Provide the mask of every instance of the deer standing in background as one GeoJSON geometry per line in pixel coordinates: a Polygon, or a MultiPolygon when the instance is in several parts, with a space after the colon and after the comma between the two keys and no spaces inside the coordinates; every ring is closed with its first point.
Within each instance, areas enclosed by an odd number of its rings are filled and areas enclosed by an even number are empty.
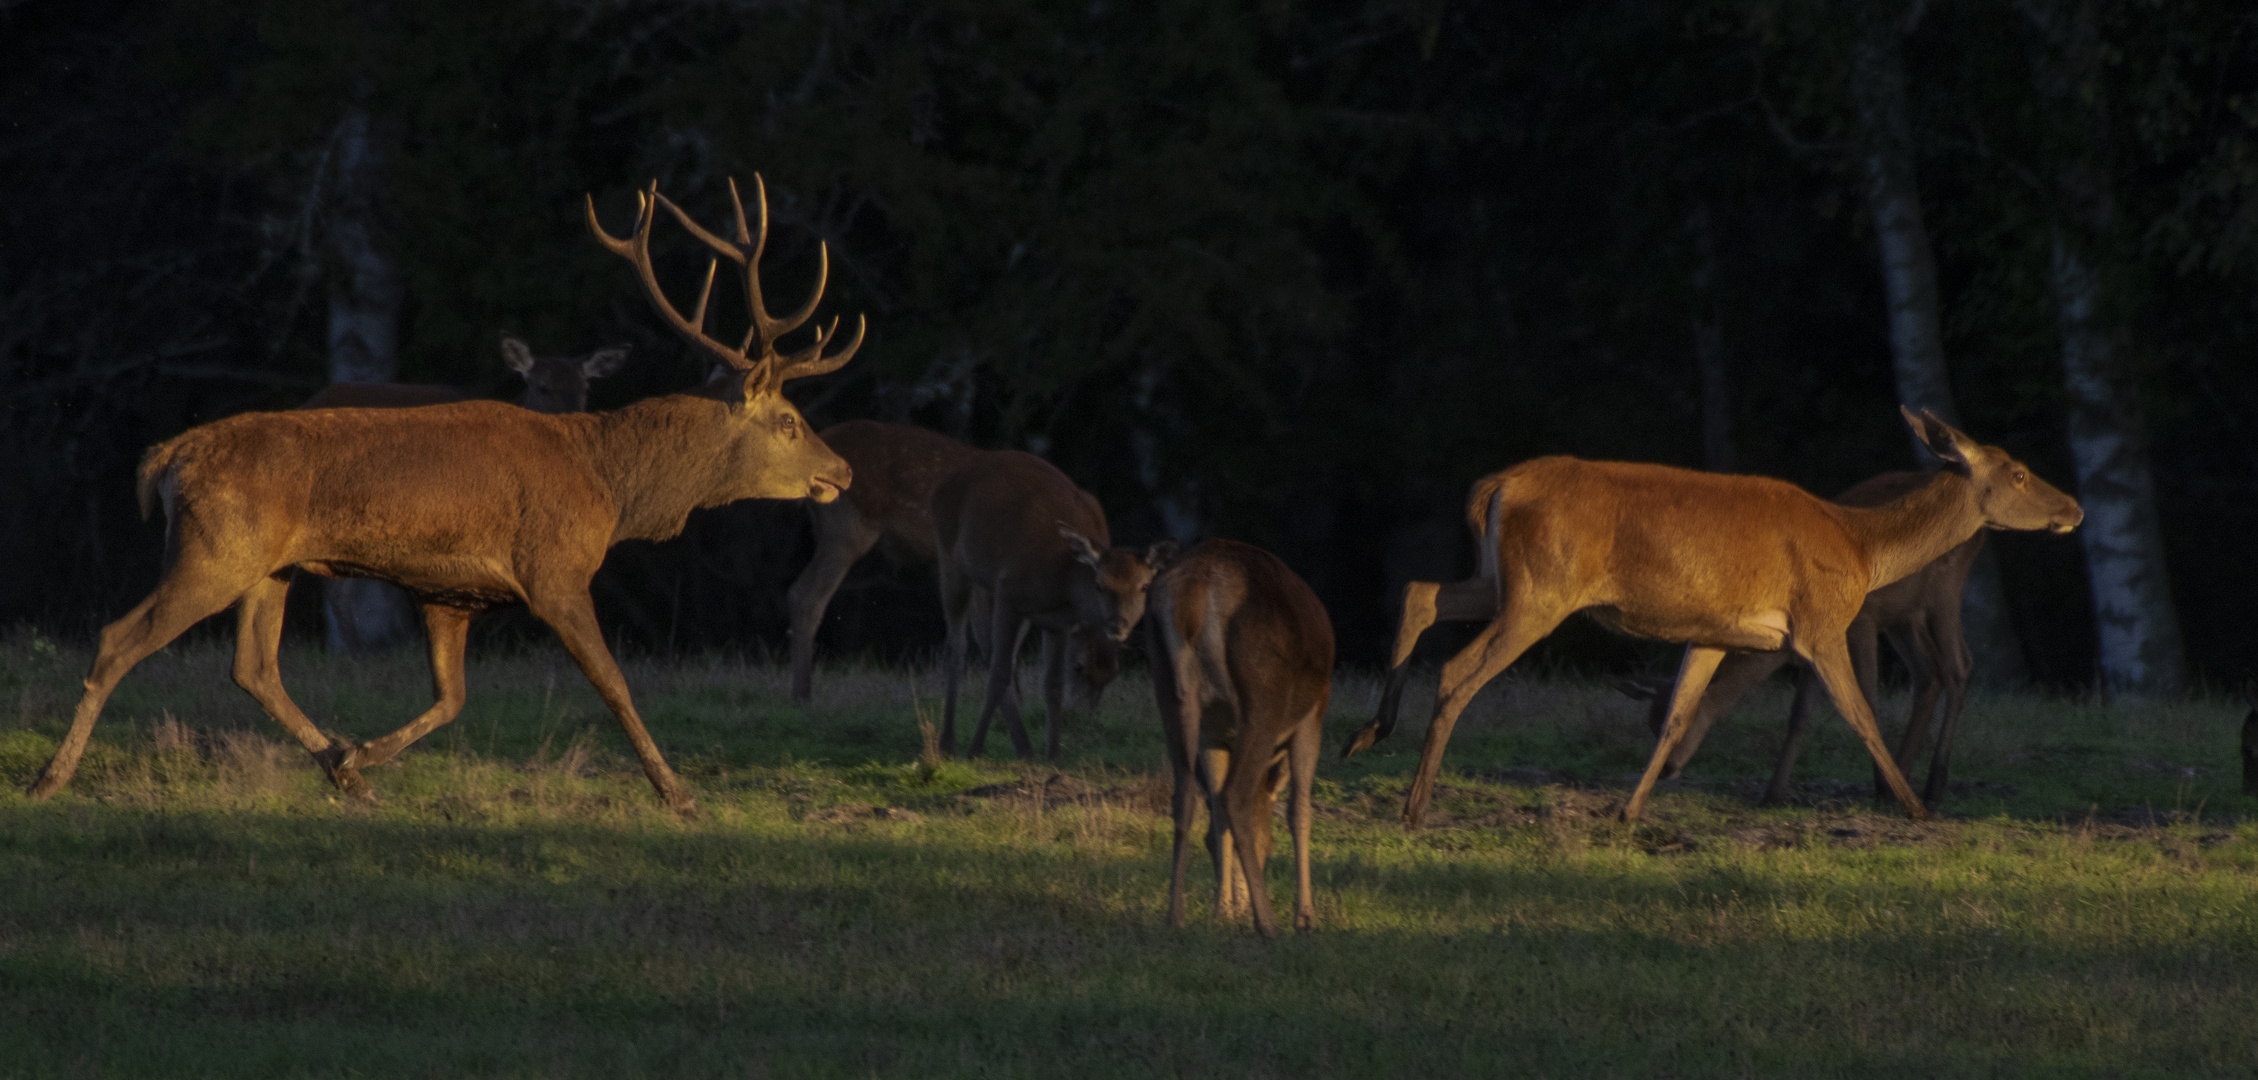
{"type": "MultiPolygon", "coordinates": [[[[1867,702],[1878,701],[1878,639],[1886,636],[1915,677],[1914,702],[1894,758],[1901,773],[1909,771],[1928,743],[1932,718],[1937,720],[1936,743],[1922,796],[1931,808],[1942,804],[1948,782],[1951,748],[1957,732],[1973,662],[1962,632],[1961,607],[1966,581],[1984,544],[1981,531],[1909,576],[1869,593],[1848,631],[1849,657],[1867,702]]],[[[1660,778],[1669,780],[1680,775],[1713,724],[1748,691],[1794,658],[1790,652],[1732,653],[1721,662],[1660,778]]],[[[1785,740],[1761,805],[1774,805],[1785,799],[1795,761],[1808,730],[1812,685],[1810,668],[1799,667],[1785,740]]],[[[1834,499],[1840,506],[1877,507],[1904,496],[1929,482],[1926,473],[1893,471],[1859,483],[1834,499]]],[[[1659,738],[1666,723],[1672,683],[1667,679],[1625,681],[1625,692],[1649,702],[1648,727],[1659,738]]],[[[1888,794],[1883,779],[1876,774],[1876,798],[1888,794]]]]}
{"type": "MultiPolygon", "coordinates": [[[[505,333],[500,342],[506,365],[524,379],[525,387],[515,404],[548,415],[586,411],[590,381],[613,373],[626,360],[631,346],[624,344],[601,348],[582,357],[537,357],[525,342],[505,333]]],[[[358,653],[396,640],[406,633],[407,599],[382,581],[332,577],[322,579],[321,588],[327,640],[332,650],[358,653]],[[364,615],[373,608],[379,617],[366,626],[364,615]],[[383,595],[376,597],[366,595],[373,590],[383,595]]],[[[474,400],[471,394],[453,385],[383,383],[332,383],[318,391],[298,408],[400,408],[474,400]]]]}
{"type": "Polygon", "coordinates": [[[1117,647],[1141,618],[1154,565],[1174,554],[1174,542],[1160,541],[1143,553],[1112,547],[1105,517],[1099,503],[1048,462],[1020,451],[986,451],[936,486],[930,504],[938,548],[939,590],[948,630],[942,749],[954,755],[957,693],[965,661],[976,589],[986,591],[989,604],[989,669],[985,698],[971,742],[971,755],[981,756],[989,723],[1000,705],[1018,757],[1031,758],[1032,748],[1010,686],[1022,637],[1032,628],[1042,634],[1048,759],[1056,761],[1060,748],[1067,650],[1076,638],[1099,638],[1117,647]]]}
{"type": "Polygon", "coordinates": [[[2071,532],[2083,518],[2079,505],[1998,448],[1978,445],[1931,414],[1900,409],[1917,437],[1947,464],[1921,487],[1881,508],[1838,507],[1777,479],[1704,473],[1658,465],[1540,458],[1479,480],[1471,489],[1467,511],[1480,559],[1478,577],[1459,583],[1412,582],[1406,587],[1388,684],[1377,717],[1344,745],[1344,757],[1392,733],[1408,661],[1420,633],[1437,620],[1491,620],[1473,641],[1446,664],[1404,817],[1411,828],[1423,820],[1451,728],[1477,690],[1579,609],[1620,633],[1687,644],[1662,737],[1622,816],[1633,821],[1689,725],[1695,706],[1727,651],[1791,651],[1814,668],[1845,720],[1860,734],[1891,790],[1915,820],[1929,817],[1883,743],[1848,656],[1847,631],[1869,592],[1909,575],[1985,528],[2071,532]]]}
{"type": "MultiPolygon", "coordinates": [[[[824,429],[820,437],[853,468],[855,483],[838,501],[810,506],[815,554],[787,591],[791,617],[791,693],[794,701],[810,701],[817,636],[829,603],[854,564],[878,546],[895,565],[933,567],[939,561],[930,498],[941,481],[984,453],[959,441],[923,428],[853,419],[824,429]]],[[[1103,638],[1079,636],[1072,672],[1078,707],[1094,708],[1118,669],[1113,648],[1103,638]]],[[[985,591],[976,588],[968,614],[971,642],[985,658],[991,649],[985,633],[991,619],[985,591]]]]}
{"type": "Polygon", "coordinates": [[[815,436],[779,389],[785,380],[832,371],[852,357],[864,334],[827,355],[839,325],[836,319],[800,351],[779,353],[776,342],[811,316],[825,284],[820,267],[814,293],[798,312],[776,319],[762,305],[758,269],[767,223],[763,197],[757,239],[737,202],[733,241],[705,232],[658,192],[653,182],[626,241],[603,232],[589,200],[588,224],[605,247],[634,264],[650,302],[683,337],[729,364],[735,374],[696,391],[648,399],[608,413],[550,416],[488,400],[395,411],[344,409],[242,414],[195,428],[149,451],[138,475],[142,508],[162,504],[167,520],[166,570],[155,592],[101,633],[100,648],[65,742],[29,790],[35,799],[53,794],[73,775],[103,705],[125,671],[198,621],[233,605],[237,611],[236,681],[305,746],[341,791],[369,798],[360,770],[382,763],[459,713],[464,701],[463,654],[469,621],[486,610],[521,602],[553,629],[622,725],[657,793],[680,815],[697,810],[644,728],[596,620],[587,586],[610,546],[624,539],[666,539],[679,533],[692,510],[747,498],[834,500],[852,479],[848,467],[815,436]],[[437,702],[398,731],[362,745],[324,734],[289,700],[276,662],[285,593],[292,570],[387,580],[416,596],[425,617],[437,702]],[[663,208],[716,253],[693,317],[684,318],[665,297],[650,263],[649,231],[663,208]],[[726,346],[703,332],[715,267],[724,257],[742,268],[752,325],[738,347],[726,346]]]}
{"type": "MultiPolygon", "coordinates": [[[[629,355],[631,345],[623,344],[605,347],[579,357],[537,357],[525,342],[507,333],[501,337],[501,349],[507,366],[524,380],[525,386],[515,404],[537,412],[557,414],[586,411],[591,381],[614,373],[629,355]]],[[[384,383],[331,383],[318,391],[298,408],[398,408],[474,400],[469,392],[451,385],[384,383]]]]}
{"type": "Polygon", "coordinates": [[[1149,587],[1146,650],[1174,780],[1174,848],[1168,907],[1171,927],[1185,926],[1183,891],[1195,797],[1204,796],[1209,812],[1208,846],[1217,876],[1216,914],[1229,918],[1250,907],[1259,933],[1274,937],[1278,930],[1263,874],[1273,847],[1272,805],[1278,791],[1292,781],[1288,813],[1296,863],[1295,927],[1303,932],[1315,927],[1310,862],[1311,794],[1336,647],[1329,618],[1310,588],[1275,556],[1257,547],[1229,540],[1208,540],[1162,571],[1149,587]]]}

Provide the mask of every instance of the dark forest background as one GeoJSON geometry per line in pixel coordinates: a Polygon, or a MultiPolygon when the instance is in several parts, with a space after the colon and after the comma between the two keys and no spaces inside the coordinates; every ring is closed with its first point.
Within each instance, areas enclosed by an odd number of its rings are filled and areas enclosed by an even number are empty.
{"type": "MultiPolygon", "coordinates": [[[[1473,477],[1547,452],[1732,468],[1832,493],[1880,471],[1918,467],[1900,419],[1890,293],[1867,160],[1886,143],[1917,176],[1950,388],[1964,426],[2075,492],[2068,280],[2106,331],[2117,423],[2145,446],[2170,602],[2192,676],[2220,682],[2256,665],[2258,527],[2258,8],[2231,0],[1471,2],[760,0],[0,0],[0,622],[84,636],[143,596],[158,576],[162,527],[137,518],[132,471],[144,446],[234,411],[291,407],[329,379],[341,225],[362,227],[398,275],[398,378],[515,394],[496,344],[505,331],[557,354],[632,341],[633,360],[594,391],[596,408],[693,385],[703,373],[581,221],[583,192],[619,231],[650,178],[697,216],[718,221],[730,176],[765,175],[772,205],[771,295],[797,298],[821,237],[834,265],[826,312],[869,315],[870,340],[848,369],[791,387],[818,426],[858,416],[924,424],[983,446],[1035,449],[1102,498],[1123,544],[1174,534],[1241,537],[1275,549],[1321,593],[1352,663],[1381,658],[1394,585],[1470,569],[1459,504],[1473,477]],[[338,161],[348,122],[364,123],[383,164],[354,190],[338,161]],[[1897,113],[1875,112],[1873,57],[1902,79],[1897,113]]],[[[807,555],[799,506],[743,504],[700,514],[681,540],[615,550],[596,591],[607,625],[630,650],[783,649],[783,590],[807,555]]],[[[2046,685],[2095,685],[2098,633],[2086,552],[2077,538],[1994,534],[2016,661],[2046,685]]],[[[834,601],[828,650],[914,656],[940,638],[928,582],[872,563],[834,601]]],[[[1549,663],[1627,670],[1667,655],[1573,622],[1542,654],[1549,663]]],[[[683,237],[660,232],[681,282],[698,271],[683,237]]]]}

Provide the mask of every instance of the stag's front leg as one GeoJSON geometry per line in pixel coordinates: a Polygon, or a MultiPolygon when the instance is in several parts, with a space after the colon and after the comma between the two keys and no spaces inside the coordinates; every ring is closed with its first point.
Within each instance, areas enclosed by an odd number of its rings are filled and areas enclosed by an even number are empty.
{"type": "Polygon", "coordinates": [[[358,767],[373,767],[388,762],[405,748],[438,727],[456,719],[465,703],[464,654],[472,612],[428,603],[422,607],[429,641],[429,656],[433,678],[435,704],[409,724],[381,738],[364,744],[356,755],[358,767]]]}
{"type": "Polygon", "coordinates": [[[237,604],[238,637],[233,676],[236,683],[259,703],[263,711],[299,740],[337,788],[349,797],[373,801],[373,792],[359,772],[354,749],[348,740],[333,740],[308,719],[288,695],[279,677],[278,653],[289,581],[287,577],[270,576],[248,590],[237,604]]]}
{"type": "Polygon", "coordinates": [[[554,629],[582,671],[615,714],[640,759],[646,775],[660,797],[682,818],[695,818],[699,814],[694,799],[680,783],[647,732],[631,700],[624,678],[604,643],[583,578],[576,590],[556,589],[528,596],[533,613],[554,629]]]}

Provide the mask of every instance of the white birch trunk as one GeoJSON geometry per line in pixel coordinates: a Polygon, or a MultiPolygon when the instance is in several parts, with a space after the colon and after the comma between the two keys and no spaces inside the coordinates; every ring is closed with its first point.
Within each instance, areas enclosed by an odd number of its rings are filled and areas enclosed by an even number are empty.
{"type": "MultiPolygon", "coordinates": [[[[403,290],[396,267],[374,242],[375,209],[381,182],[381,155],[366,113],[356,108],[347,114],[336,133],[334,186],[326,220],[331,262],[328,335],[331,381],[368,384],[395,381],[398,373],[398,336],[403,290]]],[[[359,652],[388,647],[407,639],[417,623],[408,596],[393,586],[365,579],[324,579],[325,621],[329,646],[335,651],[359,652]]]]}
{"type": "Polygon", "coordinates": [[[2078,494],[2086,517],[2079,531],[2084,546],[2098,632],[2098,673],[2102,687],[2110,693],[2136,696],[2172,690],[2184,680],[2184,645],[2170,591],[2139,396],[2120,342],[2102,312],[2101,285],[2091,268],[2059,232],[2054,238],[2050,275],[2061,327],[2069,441],[2078,476],[2078,494]]]}
{"type": "MultiPolygon", "coordinates": [[[[1859,160],[1876,234],[1887,301],[1895,380],[1901,402],[1915,410],[1928,409],[1955,426],[1961,425],[1942,344],[1941,299],[1933,251],[1920,202],[1907,113],[1907,91],[1901,44],[1919,10],[1915,7],[1866,12],[1853,53],[1852,86],[1862,136],[1859,160]]],[[[2022,683],[2030,678],[2027,662],[2010,618],[1995,550],[1987,545],[1972,570],[1963,593],[1962,629],[1974,659],[1976,678],[1993,683],[2022,683]]],[[[1913,453],[1923,468],[1936,468],[1937,460],[1913,438],[1913,453]]]]}

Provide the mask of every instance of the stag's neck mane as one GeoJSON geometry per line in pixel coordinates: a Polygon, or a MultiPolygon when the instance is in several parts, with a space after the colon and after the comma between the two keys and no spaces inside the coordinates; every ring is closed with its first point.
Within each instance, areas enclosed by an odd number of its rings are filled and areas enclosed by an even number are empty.
{"type": "Polygon", "coordinates": [[[1915,572],[1976,534],[1987,523],[1978,504],[1975,486],[1968,476],[1953,467],[1937,470],[1928,483],[1888,503],[1871,508],[1837,507],[1837,512],[1870,561],[1873,575],[1869,590],[1882,588],[1915,572]]]}
{"type": "Polygon", "coordinates": [[[691,510],[728,501],[730,488],[729,407],[722,400],[696,392],[684,392],[646,399],[610,412],[587,414],[593,468],[608,487],[619,515],[612,543],[630,539],[665,540],[680,534],[691,510]]]}

